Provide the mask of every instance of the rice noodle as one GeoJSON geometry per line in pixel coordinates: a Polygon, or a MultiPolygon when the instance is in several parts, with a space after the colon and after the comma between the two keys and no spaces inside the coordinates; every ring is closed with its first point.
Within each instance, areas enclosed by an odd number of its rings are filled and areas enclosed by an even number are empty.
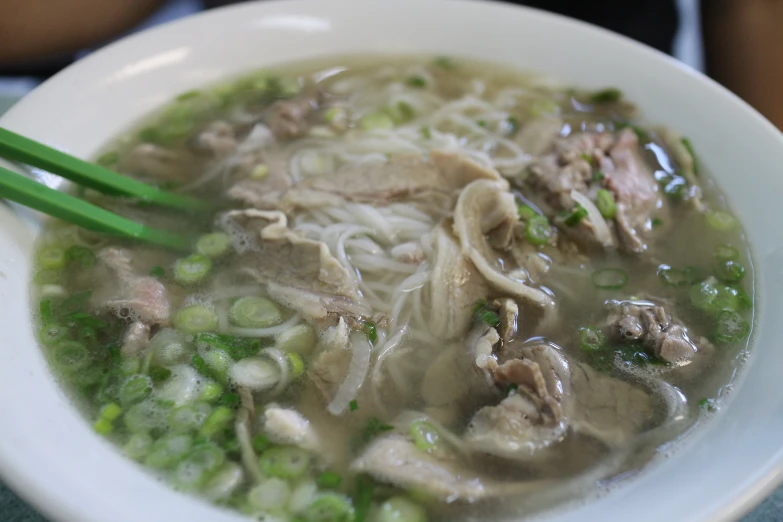
{"type": "Polygon", "coordinates": [[[333,399],[328,406],[328,411],[334,415],[338,415],[342,414],[352,400],[354,400],[359,389],[363,384],[369,369],[372,346],[366,335],[360,332],[353,332],[350,336],[350,341],[352,356],[347,376],[338,389],[333,399]]]}
{"type": "Polygon", "coordinates": [[[613,245],[613,237],[606,222],[600,212],[592,201],[585,195],[573,189],[570,194],[571,198],[583,207],[587,212],[587,216],[594,228],[596,238],[603,246],[607,247],[613,245]]]}

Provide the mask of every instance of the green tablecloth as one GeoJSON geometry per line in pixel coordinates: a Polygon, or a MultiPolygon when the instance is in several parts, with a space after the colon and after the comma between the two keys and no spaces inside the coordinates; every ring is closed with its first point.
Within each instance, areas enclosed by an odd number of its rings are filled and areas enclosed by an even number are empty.
{"type": "MultiPolygon", "coordinates": [[[[0,483],[0,522],[47,522],[46,520],[0,483]]],[[[741,522],[783,522],[783,488],[781,488],[741,522]]],[[[9,108],[16,99],[0,94],[0,115],[9,108]]]]}

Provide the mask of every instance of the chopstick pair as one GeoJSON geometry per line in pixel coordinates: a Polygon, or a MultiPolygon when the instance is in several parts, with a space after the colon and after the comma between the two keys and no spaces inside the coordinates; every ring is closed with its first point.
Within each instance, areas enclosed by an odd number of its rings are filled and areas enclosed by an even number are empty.
{"type": "MultiPolygon", "coordinates": [[[[194,211],[207,211],[212,207],[200,199],[166,192],[56,150],[0,127],[0,158],[39,168],[70,180],[80,185],[109,195],[133,197],[141,201],[175,209],[194,211]]],[[[27,177],[0,167],[0,196],[62,220],[96,232],[123,236],[175,249],[187,249],[190,245],[190,239],[179,234],[147,227],[65,193],[50,188],[27,177]]]]}

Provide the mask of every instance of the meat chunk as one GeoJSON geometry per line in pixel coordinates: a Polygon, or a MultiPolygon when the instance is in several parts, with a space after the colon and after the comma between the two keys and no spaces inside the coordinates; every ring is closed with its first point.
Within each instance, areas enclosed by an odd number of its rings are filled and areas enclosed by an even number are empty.
{"type": "Polygon", "coordinates": [[[429,284],[430,298],[430,313],[429,322],[432,334],[437,337],[446,340],[461,336],[469,329],[473,319],[473,310],[475,303],[486,296],[488,292],[483,280],[469,260],[465,259],[460,251],[460,246],[450,231],[445,226],[438,226],[433,232],[433,248],[435,255],[431,280],[429,284]]]}
{"type": "Polygon", "coordinates": [[[498,299],[493,302],[493,306],[498,309],[500,318],[499,333],[502,340],[506,343],[513,341],[514,337],[518,330],[519,312],[519,308],[517,304],[513,299],[507,298],[498,299]]]}
{"type": "Polygon", "coordinates": [[[495,249],[499,244],[498,237],[507,238],[507,248],[511,248],[512,232],[518,221],[516,205],[513,194],[508,192],[507,184],[489,180],[477,180],[465,187],[460,194],[454,212],[454,233],[460,242],[462,254],[470,260],[489,285],[499,292],[519,298],[542,307],[551,307],[554,303],[549,295],[506,272],[501,261],[502,254],[495,249]]]}
{"type": "Polygon", "coordinates": [[[229,123],[222,121],[216,121],[211,123],[194,137],[190,144],[191,149],[198,154],[204,154],[218,158],[228,156],[236,150],[238,145],[234,129],[229,123]]]}
{"type": "Polygon", "coordinates": [[[243,178],[229,189],[227,193],[230,198],[238,201],[246,206],[264,210],[272,210],[281,208],[281,200],[283,196],[293,183],[284,162],[267,158],[262,152],[245,155],[236,166],[242,171],[239,175],[243,178]],[[255,168],[260,168],[260,174],[254,174],[255,168]]]}
{"type": "Polygon", "coordinates": [[[137,145],[126,155],[122,158],[118,166],[118,170],[134,174],[157,181],[167,181],[184,182],[190,179],[192,173],[196,172],[181,154],[150,143],[142,143],[137,145]]]}
{"type": "Polygon", "coordinates": [[[520,145],[524,152],[532,156],[539,156],[549,151],[554,145],[561,132],[563,125],[563,121],[558,118],[536,118],[524,124],[514,138],[515,142],[520,145]]]}
{"type": "MultiPolygon", "coordinates": [[[[531,167],[528,183],[535,191],[543,193],[549,216],[555,217],[560,211],[570,211],[577,203],[572,196],[573,190],[595,202],[599,189],[607,189],[615,199],[616,213],[612,223],[612,231],[622,249],[629,252],[639,253],[647,248],[646,239],[651,231],[651,218],[661,216],[667,212],[666,200],[662,199],[653,173],[640,154],[638,138],[631,129],[624,129],[616,134],[592,132],[577,133],[557,141],[554,152],[542,158],[531,167]],[[600,171],[601,177],[595,174],[600,171]]],[[[572,239],[589,248],[604,248],[611,243],[598,239],[596,226],[588,219],[583,219],[578,225],[561,227],[572,239]]]]}
{"type": "Polygon", "coordinates": [[[102,250],[99,254],[99,258],[114,271],[120,281],[122,296],[108,301],[106,305],[122,317],[130,316],[150,325],[163,325],[168,324],[171,310],[165,286],[156,278],[149,276],[138,276],[133,271],[131,254],[128,250],[115,247],[111,247],[102,250]]]}
{"type": "Polygon", "coordinates": [[[685,327],[672,318],[663,306],[625,303],[613,305],[614,309],[608,319],[610,338],[618,342],[640,341],[660,359],[670,363],[680,363],[692,359],[699,350],[698,346],[691,340],[685,327]]]}
{"type": "Polygon", "coordinates": [[[309,116],[318,108],[322,98],[322,94],[319,90],[301,94],[291,99],[276,101],[270,109],[267,119],[267,123],[275,137],[279,140],[289,140],[302,137],[308,132],[310,127],[309,116]]]}
{"type": "Polygon", "coordinates": [[[274,293],[276,298],[314,319],[323,319],[328,312],[343,313],[347,308],[366,316],[370,313],[358,290],[357,281],[348,271],[330,252],[326,244],[302,237],[288,228],[285,213],[274,211],[245,210],[228,212],[227,217],[250,233],[253,244],[235,260],[235,268],[268,285],[270,293],[274,293]]]}

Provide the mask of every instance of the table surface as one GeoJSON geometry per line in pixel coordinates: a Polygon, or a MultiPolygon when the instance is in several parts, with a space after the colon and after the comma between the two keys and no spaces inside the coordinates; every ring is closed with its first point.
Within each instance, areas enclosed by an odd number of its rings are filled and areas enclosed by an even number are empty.
{"type": "MultiPolygon", "coordinates": [[[[40,515],[0,482],[0,522],[48,522],[45,518],[40,515]]],[[[783,486],[742,520],[742,522],[783,522],[783,486]]],[[[0,91],[0,115],[9,108],[17,98],[13,96],[5,95],[0,91]]]]}

